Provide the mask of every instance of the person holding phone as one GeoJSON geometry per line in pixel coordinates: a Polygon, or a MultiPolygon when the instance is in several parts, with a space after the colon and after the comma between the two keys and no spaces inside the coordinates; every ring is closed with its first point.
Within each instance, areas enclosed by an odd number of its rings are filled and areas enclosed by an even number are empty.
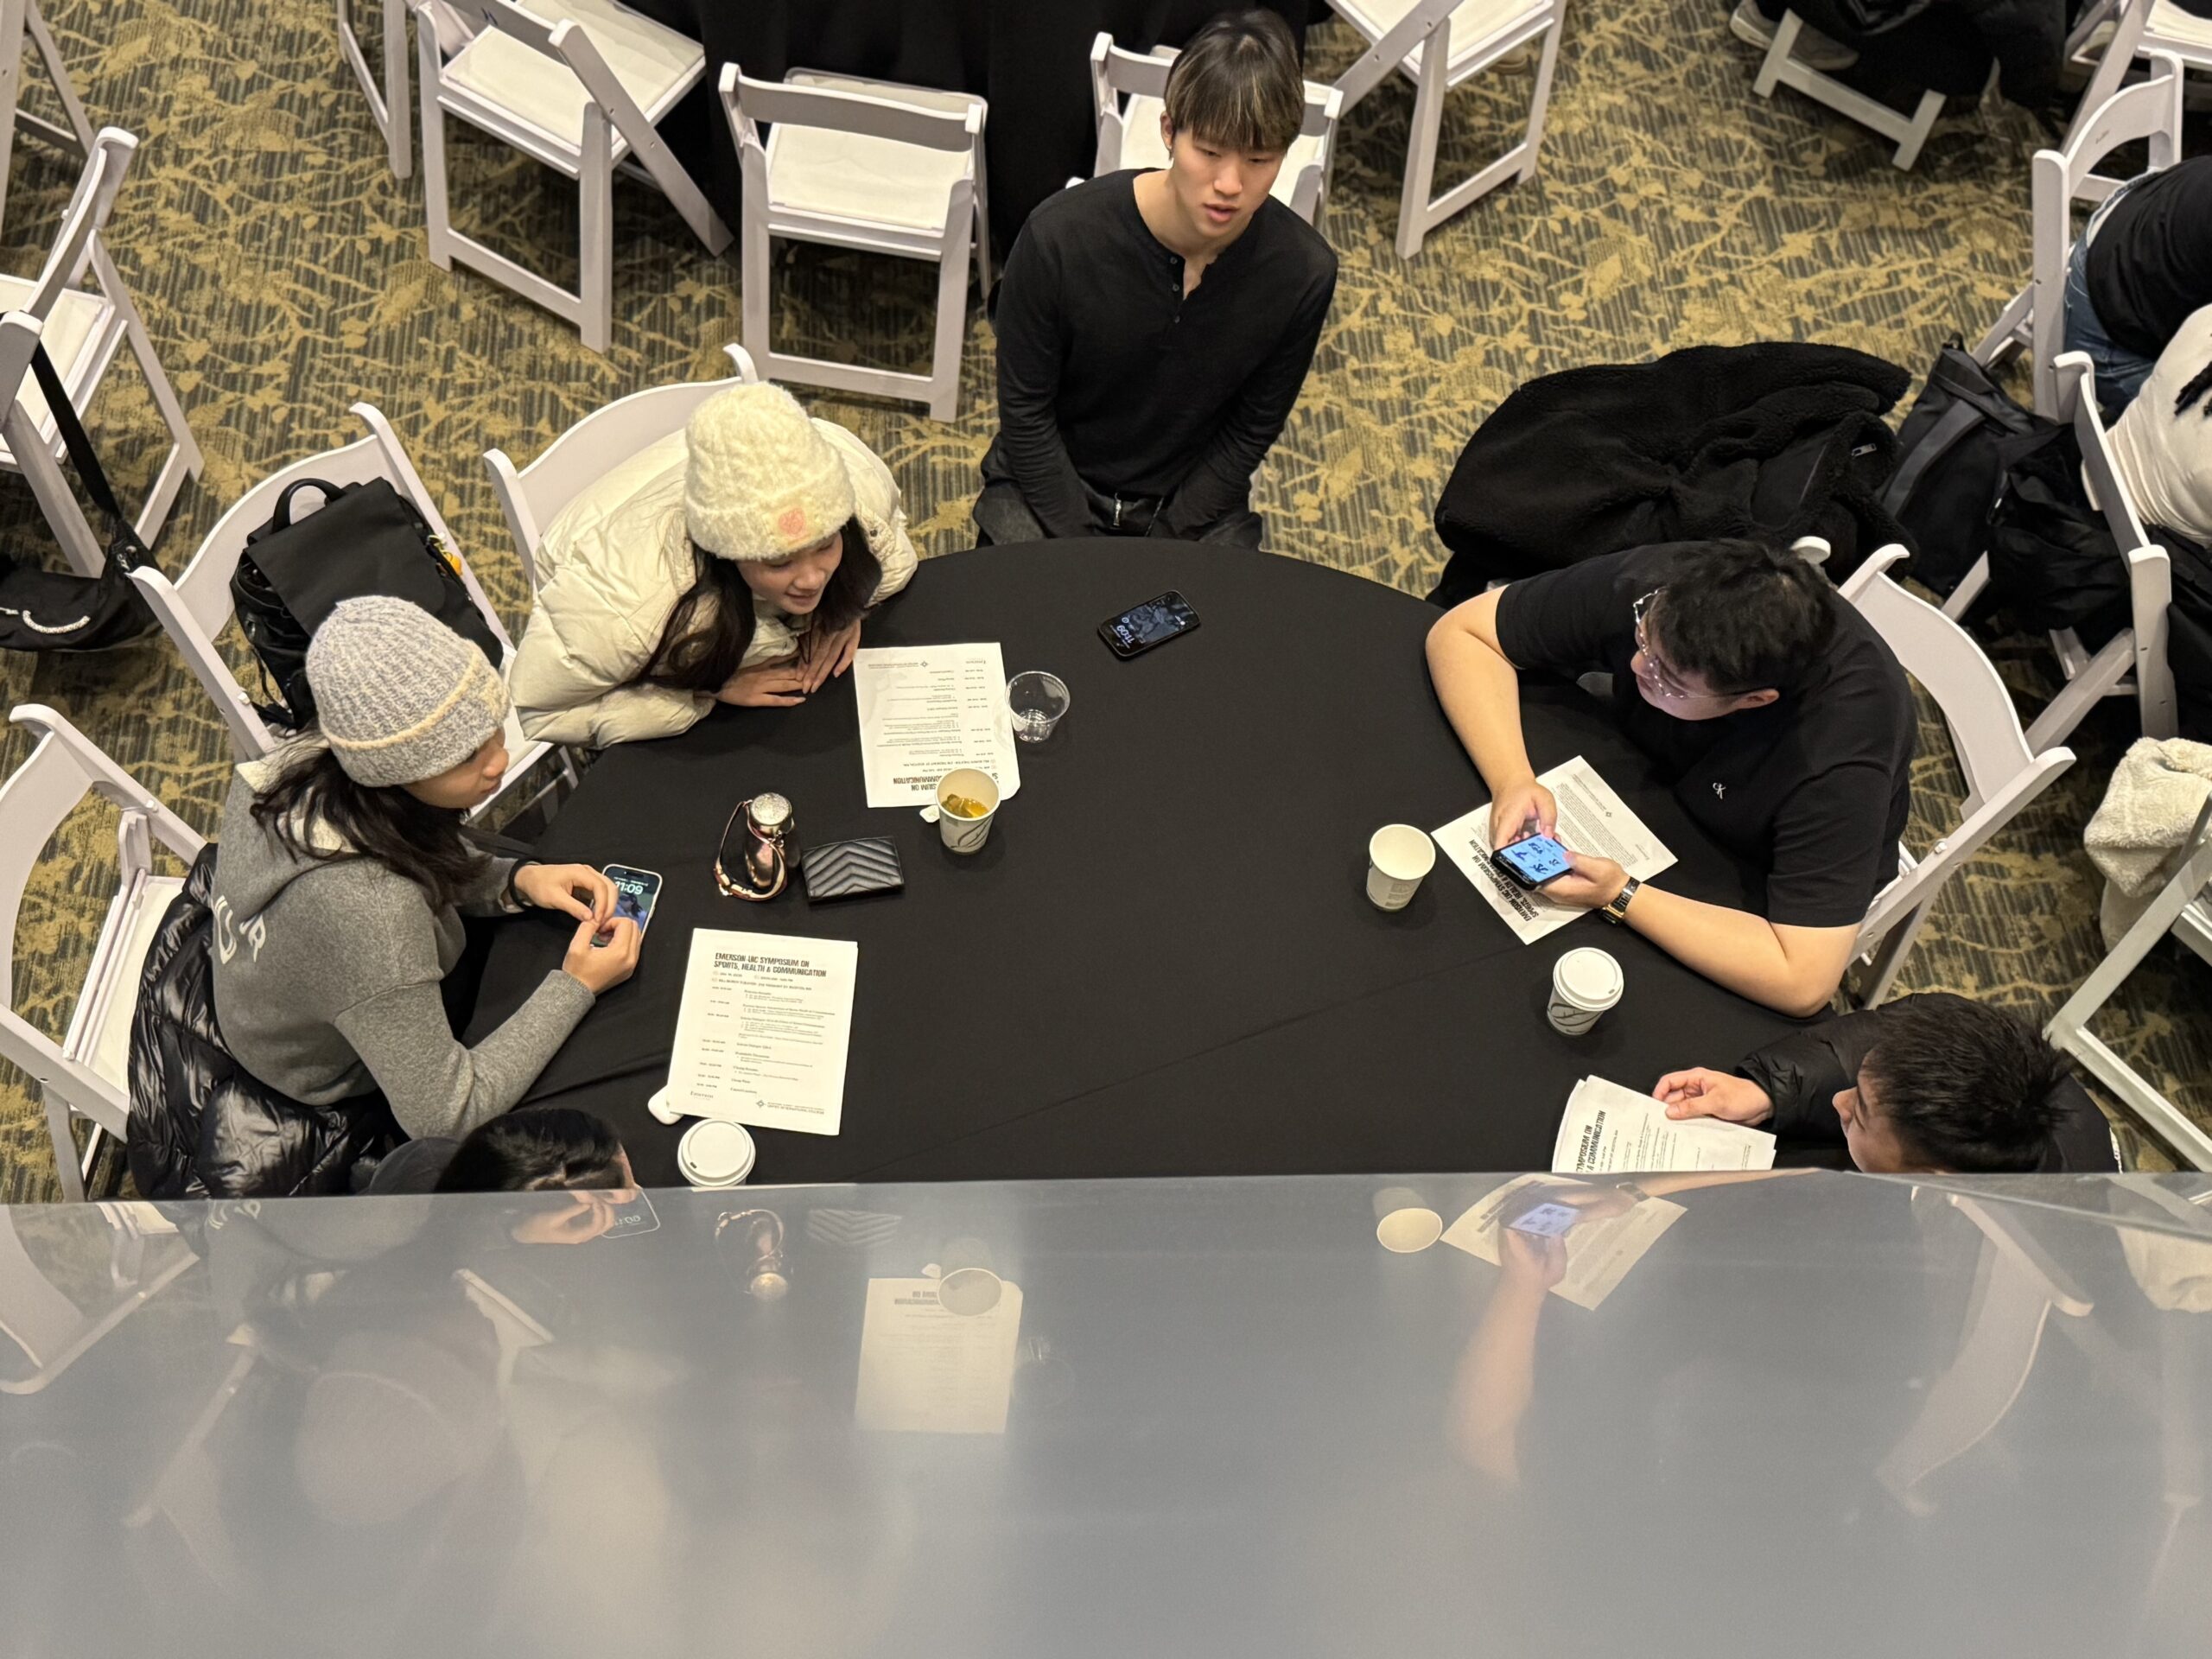
{"type": "Polygon", "coordinates": [[[213,992],[223,1040],[253,1077],[303,1103],[377,1109],[377,1095],[410,1137],[462,1136],[513,1106],[600,996],[631,977],[639,959],[639,930],[616,915],[613,883],[586,865],[552,866],[484,856],[462,836],[463,815],[496,791],[505,772],[507,693],[485,654],[416,606],[394,597],[368,596],[340,602],[311,639],[305,665],[317,707],[317,726],[275,756],[240,766],[226,805],[213,877],[213,992]],[[527,906],[559,912],[575,923],[564,957],[513,1015],[471,1048],[454,1036],[471,1009],[447,1005],[467,942],[463,918],[514,914],[527,906]]]}
{"type": "Polygon", "coordinates": [[[1837,990],[1868,906],[1896,873],[1898,841],[1905,827],[1917,720],[1907,678],[1885,642],[1815,568],[1791,554],[1750,542],[1727,540],[1642,547],[1509,584],[1454,607],[1429,632],[1427,650],[1432,679],[1446,714],[1493,794],[1491,829],[1494,847],[1557,830],[1557,804],[1535,776],[1520,727],[1518,677],[1525,671],[1610,674],[1616,723],[1672,778],[1676,799],[1707,834],[1766,871],[1764,914],[1705,903],[1635,881],[1614,861],[1567,849],[1567,872],[1541,884],[1548,899],[1605,912],[1718,983],[1772,1008],[1802,1016],[1820,1013],[1837,990]]]}
{"type": "Polygon", "coordinates": [[[917,567],[899,489],[887,467],[858,437],[832,422],[810,418],[787,391],[766,383],[736,385],[702,403],[681,434],[650,447],[569,504],[548,528],[538,557],[539,590],[508,676],[523,731],[536,740],[597,747],[680,734],[720,703],[765,708],[793,707],[851,666],[868,612],[906,586],[917,567]]]}

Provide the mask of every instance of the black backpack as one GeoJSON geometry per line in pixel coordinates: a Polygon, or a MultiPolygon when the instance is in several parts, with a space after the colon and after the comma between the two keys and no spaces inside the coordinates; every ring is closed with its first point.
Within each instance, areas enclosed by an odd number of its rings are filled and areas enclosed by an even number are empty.
{"type": "Polygon", "coordinates": [[[318,480],[298,480],[280,493],[271,520],[249,535],[230,587],[240,627],[274,690],[273,701],[254,706],[265,722],[297,731],[313,721],[315,706],[304,667],[311,634],[341,601],[377,593],[410,601],[478,646],[496,666],[502,658],[499,643],[461,578],[460,561],[431,531],[420,512],[384,478],[342,487],[318,480]],[[296,522],[292,514],[294,498],[303,489],[321,493],[323,506],[296,522]]]}
{"type": "Polygon", "coordinates": [[[1880,502],[1908,532],[1912,555],[1908,574],[1937,594],[1948,596],[1987,549],[1990,521],[2010,468],[2018,458],[2041,443],[2054,423],[2041,420],[2012,399],[1955,337],[1941,349],[1917,401],[1898,432],[1898,463],[1880,502]]]}

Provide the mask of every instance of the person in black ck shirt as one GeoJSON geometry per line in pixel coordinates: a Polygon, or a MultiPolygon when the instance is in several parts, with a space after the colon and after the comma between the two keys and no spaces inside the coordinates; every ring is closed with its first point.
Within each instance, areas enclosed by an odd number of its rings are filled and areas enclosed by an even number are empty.
{"type": "Polygon", "coordinates": [[[2131,180],[2107,200],[2075,244],[2065,284],[2064,349],[2085,352],[2092,359],[2101,411],[2110,423],[2133,402],[2162,353],[2190,315],[2212,302],[2212,156],[2197,156],[2131,180]]]}
{"type": "Polygon", "coordinates": [[[1535,776],[1519,726],[1518,671],[1612,674],[1614,715],[1624,731],[1675,778],[1676,799],[1714,840],[1767,868],[1764,917],[1638,885],[1611,861],[1573,852],[1573,872],[1543,888],[1554,901],[1601,910],[1721,985],[1772,1008],[1804,1016],[1821,1011],[1837,989],[1871,900],[1896,874],[1917,726],[1906,676],[1885,642],[1816,569],[1794,556],[1744,541],[1714,541],[1635,549],[1499,588],[1454,607],[1431,629],[1427,649],[1432,678],[1446,713],[1493,793],[1491,829],[1494,846],[1556,828],[1556,804],[1535,776]]]}
{"type": "Polygon", "coordinates": [[[1304,115],[1303,84],[1289,29],[1272,12],[1251,11],[1207,24],[1176,59],[1165,91],[1162,130],[1171,160],[1166,169],[1110,174],[1067,189],[1033,213],[1010,253],[994,302],[1001,429],[982,463],[984,487],[973,512],[983,541],[1000,543],[1096,534],[1152,535],[1260,545],[1264,524],[1250,506],[1250,480],[1295,404],[1334,291],[1336,257],[1319,234],[1268,194],[1304,115]]]}

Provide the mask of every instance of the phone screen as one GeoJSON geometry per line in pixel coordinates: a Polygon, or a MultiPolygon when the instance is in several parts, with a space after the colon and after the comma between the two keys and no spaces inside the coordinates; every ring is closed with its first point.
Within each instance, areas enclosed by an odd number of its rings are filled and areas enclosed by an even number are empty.
{"type": "Polygon", "coordinates": [[[631,1198],[613,1207],[613,1220],[601,1237],[623,1237],[658,1230],[660,1225],[658,1216],[643,1190],[633,1190],[631,1198]]]}
{"type": "Polygon", "coordinates": [[[1569,1231],[1580,1217],[1578,1211],[1572,1206],[1554,1203],[1544,1203],[1535,1206],[1508,1224],[1514,1230],[1539,1236],[1555,1237],[1569,1231]]]}
{"type": "Polygon", "coordinates": [[[1493,860],[1526,886],[1534,887],[1571,872],[1572,868],[1563,845],[1549,836],[1536,835],[1509,844],[1493,853],[1493,860]]]}
{"type": "MultiPolygon", "coordinates": [[[[615,865],[605,866],[603,873],[614,885],[616,891],[615,915],[618,918],[626,917],[636,922],[641,934],[646,930],[663,881],[659,874],[615,865]]],[[[594,942],[605,944],[606,936],[594,942]]]]}
{"type": "Polygon", "coordinates": [[[1170,591],[1132,608],[1103,624],[1100,631],[1116,654],[1127,658],[1198,626],[1198,615],[1180,592],[1170,591]]]}

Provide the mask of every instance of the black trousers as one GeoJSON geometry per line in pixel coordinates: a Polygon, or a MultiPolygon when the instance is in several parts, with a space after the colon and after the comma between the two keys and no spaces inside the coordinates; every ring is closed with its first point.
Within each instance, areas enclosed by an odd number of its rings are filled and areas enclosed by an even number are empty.
{"type": "MultiPolygon", "coordinates": [[[[1004,545],[1052,539],[1014,483],[1007,480],[986,483],[973,508],[973,518],[978,535],[978,545],[1004,545]]],[[[1257,548],[1264,546],[1265,519],[1248,506],[1216,520],[1185,539],[1257,548]]],[[[1101,524],[1090,528],[1092,534],[1116,534],[1111,525],[1101,524]]],[[[1131,530],[1121,533],[1141,534],[1145,532],[1131,530]]]]}

